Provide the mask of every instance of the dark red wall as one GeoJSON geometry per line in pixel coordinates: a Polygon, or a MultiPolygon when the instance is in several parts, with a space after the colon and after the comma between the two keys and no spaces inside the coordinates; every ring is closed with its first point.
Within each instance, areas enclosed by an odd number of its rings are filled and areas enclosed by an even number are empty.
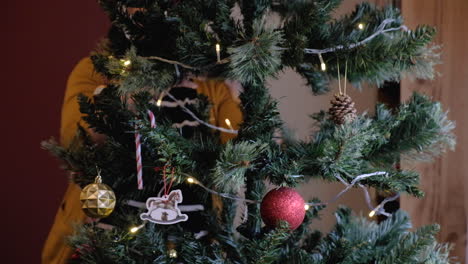
{"type": "Polygon", "coordinates": [[[67,184],[66,176],[58,167],[58,162],[46,152],[40,149],[39,142],[52,136],[58,137],[61,106],[67,77],[76,62],[81,58],[88,55],[100,38],[104,36],[108,26],[107,18],[94,0],[70,0],[22,1],[3,1],[2,6],[0,37],[1,117],[1,182],[0,192],[1,232],[1,247],[0,263],[32,264],[40,262],[40,252],[67,184]]]}

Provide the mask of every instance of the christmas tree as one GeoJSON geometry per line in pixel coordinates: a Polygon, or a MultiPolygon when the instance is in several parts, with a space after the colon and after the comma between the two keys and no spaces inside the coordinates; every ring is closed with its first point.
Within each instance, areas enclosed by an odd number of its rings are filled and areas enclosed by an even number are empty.
{"type": "Polygon", "coordinates": [[[398,198],[400,194],[422,197],[418,173],[399,169],[397,165],[402,159],[409,161],[428,161],[454,146],[453,125],[439,103],[418,93],[395,109],[377,104],[375,115],[358,114],[344,86],[331,103],[331,109],[312,116],[318,129],[308,142],[285,138],[278,144],[277,135],[283,126],[275,102],[264,82],[286,68],[292,68],[304,78],[315,95],[331,92],[330,80],[348,81],[358,88],[365,82],[379,86],[388,81],[397,81],[404,77],[430,79],[435,76],[433,66],[439,62],[438,47],[431,44],[435,34],[434,28],[421,26],[413,30],[405,27],[399,10],[393,7],[379,8],[367,3],[356,6],[355,11],[338,19],[331,18],[342,0],[180,0],[99,0],[112,22],[108,37],[92,55],[94,69],[108,79],[107,87],[92,98],[79,96],[80,111],[86,124],[79,128],[74,141],[66,147],[52,141],[44,142],[43,146],[64,161],[66,169],[74,173],[73,181],[84,188],[81,197],[84,211],[94,220],[76,226],[76,234],[69,239],[75,250],[70,263],[450,263],[449,246],[435,242],[438,225],[428,226],[412,231],[409,217],[403,212],[387,213],[384,204],[398,198]],[[354,216],[349,209],[341,208],[336,212],[337,224],[331,233],[325,234],[307,228],[312,221],[318,221],[319,212],[331,201],[303,201],[293,188],[312,178],[343,183],[346,187],[333,202],[351,188],[374,189],[392,194],[379,205],[373,206],[369,197],[370,215],[384,215],[388,219],[380,223],[354,216]],[[213,103],[211,99],[186,88],[187,80],[203,78],[216,83],[232,80],[239,93],[239,108],[242,112],[242,122],[235,124],[229,119],[212,121],[213,103]],[[105,134],[105,140],[94,141],[92,133],[105,134]],[[243,223],[235,224],[235,216],[240,213],[243,223]],[[266,183],[277,186],[268,192],[266,183]],[[277,16],[276,23],[270,22],[271,16],[277,16]]]}

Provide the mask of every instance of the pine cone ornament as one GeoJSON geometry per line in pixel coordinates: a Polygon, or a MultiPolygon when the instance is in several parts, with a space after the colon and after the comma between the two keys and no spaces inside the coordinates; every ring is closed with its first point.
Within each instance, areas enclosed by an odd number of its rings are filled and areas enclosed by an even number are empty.
{"type": "Polygon", "coordinates": [[[340,125],[349,122],[353,121],[357,116],[357,111],[355,107],[355,103],[352,100],[350,96],[343,94],[336,94],[331,102],[332,105],[329,111],[331,118],[335,123],[340,125]]]}

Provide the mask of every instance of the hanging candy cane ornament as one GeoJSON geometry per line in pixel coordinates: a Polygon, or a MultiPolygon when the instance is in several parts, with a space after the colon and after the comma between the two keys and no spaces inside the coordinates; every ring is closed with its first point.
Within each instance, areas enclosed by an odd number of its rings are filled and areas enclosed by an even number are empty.
{"type": "Polygon", "coordinates": [[[137,170],[137,174],[138,190],[142,190],[143,188],[142,168],[141,146],[141,136],[137,131],[135,134],[136,155],[137,170]]]}
{"type": "Polygon", "coordinates": [[[148,114],[150,119],[151,128],[155,129],[156,127],[156,123],[154,113],[150,110],[148,110],[148,114]]]}
{"type": "MultiPolygon", "coordinates": [[[[136,156],[137,177],[138,190],[143,190],[143,167],[142,163],[141,146],[141,135],[138,131],[138,127],[136,125],[135,130],[136,130],[135,135],[136,156]]],[[[148,110],[149,119],[150,119],[151,128],[156,128],[156,125],[154,113],[152,111],[148,110]]]]}

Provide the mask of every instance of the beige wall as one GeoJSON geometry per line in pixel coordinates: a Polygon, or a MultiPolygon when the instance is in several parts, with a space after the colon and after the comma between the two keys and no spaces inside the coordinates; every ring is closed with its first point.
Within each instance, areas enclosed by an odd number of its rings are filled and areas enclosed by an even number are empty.
{"type": "MultiPolygon", "coordinates": [[[[309,87],[305,86],[305,81],[296,73],[289,69],[279,76],[278,80],[272,80],[269,82],[272,95],[278,99],[281,115],[286,124],[295,134],[300,139],[308,139],[312,131],[312,121],[309,115],[329,108],[331,98],[338,89],[338,84],[334,83],[331,87],[333,92],[329,94],[320,96],[313,96],[309,87]]],[[[354,209],[356,213],[364,212],[365,215],[368,212],[362,191],[356,189],[346,194],[336,203],[330,206],[322,212],[322,220],[318,223],[314,223],[312,227],[317,227],[323,231],[327,231],[335,224],[335,219],[333,214],[336,210],[339,204],[344,204],[354,209]]],[[[304,199],[309,199],[317,197],[324,201],[331,199],[344,188],[342,184],[332,184],[318,180],[313,180],[298,188],[304,199]]],[[[361,91],[351,89],[350,94],[355,101],[357,108],[360,113],[366,111],[373,112],[377,98],[377,89],[374,87],[366,87],[361,91]]],[[[339,9],[336,16],[353,10],[356,3],[363,2],[356,0],[347,0],[339,9]]],[[[373,2],[385,2],[381,0],[373,2]]]]}

